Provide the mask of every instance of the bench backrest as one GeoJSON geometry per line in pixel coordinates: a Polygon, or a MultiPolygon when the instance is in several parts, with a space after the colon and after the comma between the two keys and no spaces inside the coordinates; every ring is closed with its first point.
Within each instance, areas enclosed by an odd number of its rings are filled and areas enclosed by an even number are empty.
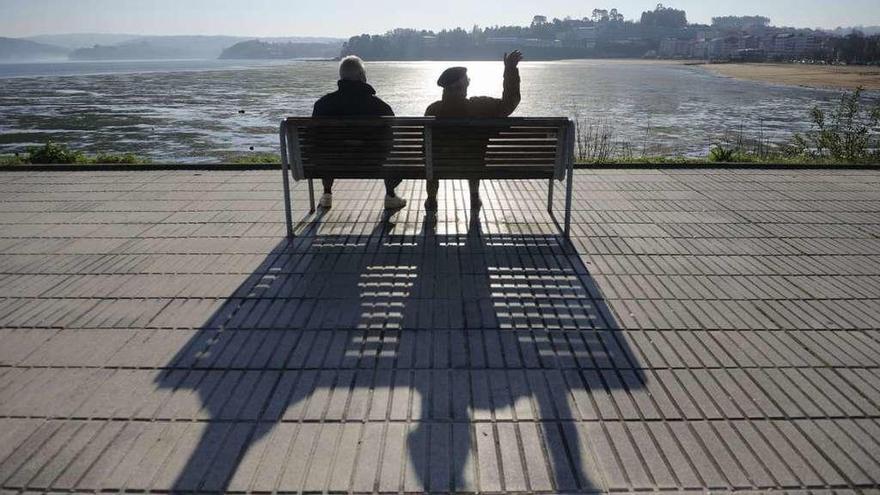
{"type": "Polygon", "coordinates": [[[415,179],[460,179],[479,178],[490,179],[511,178],[515,179],[564,178],[568,166],[574,158],[574,125],[568,118],[454,119],[386,117],[382,118],[289,118],[281,124],[281,153],[285,164],[290,166],[295,179],[320,178],[371,178],[396,177],[415,179]]]}

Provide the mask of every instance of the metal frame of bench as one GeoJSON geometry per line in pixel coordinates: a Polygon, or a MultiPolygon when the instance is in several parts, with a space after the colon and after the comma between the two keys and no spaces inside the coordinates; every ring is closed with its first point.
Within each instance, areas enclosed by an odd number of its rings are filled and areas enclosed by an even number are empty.
{"type": "MultiPolygon", "coordinates": [[[[393,175],[406,179],[426,180],[435,179],[461,179],[476,178],[488,180],[513,179],[533,179],[535,174],[546,177],[550,171],[545,167],[538,167],[539,172],[518,175],[514,167],[506,169],[498,167],[495,174],[464,173],[442,174],[437,178],[434,168],[433,132],[435,128],[459,129],[464,128],[527,128],[531,126],[556,129],[557,134],[554,166],[549,181],[547,210],[556,224],[560,227],[553,210],[554,180],[566,180],[565,212],[564,223],[561,229],[565,240],[570,239],[575,139],[574,123],[565,118],[452,119],[438,119],[431,117],[398,117],[364,118],[288,118],[281,123],[280,136],[284,197],[287,233],[288,238],[294,238],[293,214],[290,181],[291,176],[295,181],[308,180],[310,215],[316,212],[314,185],[315,174],[306,175],[303,154],[299,136],[299,128],[322,127],[348,128],[393,127],[409,126],[422,128],[424,167],[393,175]]],[[[355,168],[350,174],[346,173],[344,178],[370,179],[379,178],[376,174],[358,174],[355,168]]]]}

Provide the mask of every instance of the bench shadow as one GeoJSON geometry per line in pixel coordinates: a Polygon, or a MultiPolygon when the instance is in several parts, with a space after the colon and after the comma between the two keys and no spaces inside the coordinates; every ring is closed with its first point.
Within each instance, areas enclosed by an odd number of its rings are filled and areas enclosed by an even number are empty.
{"type": "MultiPolygon", "coordinates": [[[[250,475],[235,477],[250,450],[280,425],[338,425],[389,424],[381,436],[408,453],[400,479],[403,491],[487,491],[491,476],[477,460],[477,450],[494,449],[506,472],[529,470],[520,481],[508,474],[507,491],[599,491],[601,482],[591,479],[584,466],[593,463],[574,423],[596,413],[591,395],[643,388],[645,379],[616,322],[583,262],[553,235],[487,234],[476,219],[464,233],[438,235],[434,218],[426,217],[420,233],[405,235],[386,219],[364,235],[325,235],[334,225],[315,222],[293,241],[282,241],[168,364],[156,387],[196,393],[208,418],[199,441],[171,489],[175,492],[251,491],[250,475]],[[539,448],[519,456],[517,444],[539,448]],[[528,486],[526,479],[546,480],[547,486],[528,486]]],[[[296,437],[287,455],[267,462],[280,464],[271,492],[283,479],[284,491],[357,491],[360,474],[339,464],[359,462],[378,470],[385,452],[362,432],[352,437],[334,428],[332,449],[321,432],[296,437]],[[331,467],[317,452],[351,452],[331,467]],[[312,460],[295,457],[301,442],[312,460]],[[334,481],[337,472],[349,478],[334,481]]],[[[377,473],[368,473],[366,491],[384,491],[377,473]]]]}

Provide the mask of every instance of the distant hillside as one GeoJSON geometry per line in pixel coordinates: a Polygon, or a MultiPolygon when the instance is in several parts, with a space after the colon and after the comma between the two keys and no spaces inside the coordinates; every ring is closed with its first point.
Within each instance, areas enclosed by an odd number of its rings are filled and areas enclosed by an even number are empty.
{"type": "MultiPolygon", "coordinates": [[[[76,50],[71,55],[72,60],[133,60],[156,59],[217,59],[228,48],[245,41],[250,41],[254,39],[231,36],[148,36],[129,40],[115,44],[97,44],[93,46],[76,50]]],[[[298,45],[315,45],[311,49],[303,52],[312,54],[298,55],[302,57],[325,57],[323,49],[333,46],[333,56],[337,56],[343,41],[330,38],[267,38],[262,41],[281,41],[298,45]]]]}
{"type": "Polygon", "coordinates": [[[92,47],[96,45],[114,45],[125,42],[144,37],[140,35],[123,34],[85,33],[76,33],[74,34],[62,34],[40,35],[23,38],[27,40],[62,47],[71,50],[92,47]]]}
{"type": "Polygon", "coordinates": [[[145,60],[168,59],[182,59],[191,58],[177,51],[163,47],[159,47],[146,42],[136,42],[113,46],[96,45],[90,48],[82,48],[71,52],[69,58],[72,60],[145,60]]]}
{"type": "Polygon", "coordinates": [[[219,58],[224,59],[290,59],[313,58],[334,58],[338,56],[342,47],[342,43],[304,43],[300,42],[274,43],[265,42],[258,40],[251,40],[238,43],[223,51],[219,58]]]}
{"type": "Polygon", "coordinates": [[[241,38],[222,36],[162,36],[160,37],[143,37],[117,44],[109,45],[96,45],[92,47],[79,49],[71,53],[71,60],[133,60],[156,59],[216,59],[224,49],[238,42],[241,38]]]}
{"type": "Polygon", "coordinates": [[[61,47],[44,44],[26,40],[0,37],[0,60],[7,61],[41,60],[62,59],[66,59],[68,51],[61,47]]]}

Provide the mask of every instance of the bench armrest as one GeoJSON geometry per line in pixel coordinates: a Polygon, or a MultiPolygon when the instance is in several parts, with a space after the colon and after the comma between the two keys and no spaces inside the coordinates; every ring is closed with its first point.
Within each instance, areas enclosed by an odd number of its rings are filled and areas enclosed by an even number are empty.
{"type": "Polygon", "coordinates": [[[556,180],[561,181],[565,179],[570,166],[574,160],[574,153],[576,134],[575,128],[573,122],[569,121],[563,128],[559,140],[557,153],[559,153],[555,164],[554,177],[556,180]]]}
{"type": "Polygon", "coordinates": [[[287,121],[283,121],[280,128],[280,136],[282,163],[285,168],[289,167],[292,175],[295,181],[300,181],[306,179],[305,175],[302,158],[297,127],[288,125],[287,121]]]}

